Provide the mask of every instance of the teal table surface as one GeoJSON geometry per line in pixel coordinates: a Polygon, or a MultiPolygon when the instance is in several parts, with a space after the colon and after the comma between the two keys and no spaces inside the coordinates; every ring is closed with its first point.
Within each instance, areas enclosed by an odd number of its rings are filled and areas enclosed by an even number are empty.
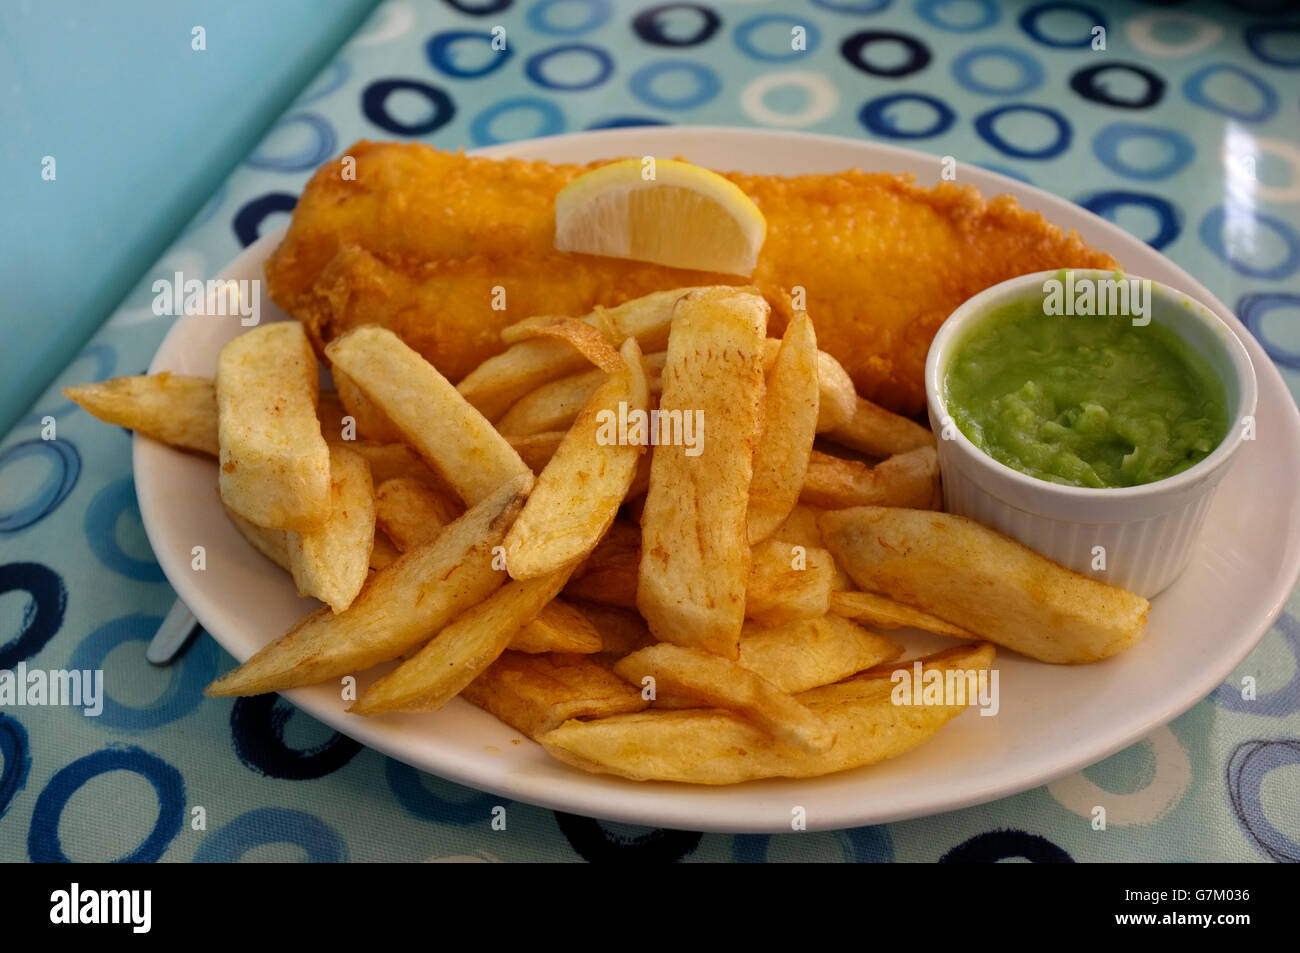
{"type": "MultiPolygon", "coordinates": [[[[545,860],[605,859],[931,861],[943,859],[1300,861],[1300,601],[1295,595],[1257,649],[1213,695],[1137,744],[1071,777],[1000,801],[943,815],[855,830],[766,837],[646,830],[510,803],[507,831],[492,830],[493,797],[416,771],[331,731],[278,698],[206,699],[201,686],[233,662],[205,633],[171,669],[150,668],[142,650],[174,599],[139,524],[127,432],[97,423],[60,396],[57,386],[143,371],[172,321],[152,312],[153,280],[213,276],[248,243],[285,221],[311,171],[357,138],[407,138],[451,148],[634,123],[759,125],[895,143],[997,169],[1086,206],[1172,257],[1238,313],[1296,392],[1300,387],[1300,128],[1297,124],[1300,19],[1270,14],[1263,4],[995,3],[990,0],[828,0],[799,4],[719,0],[662,4],[605,0],[388,0],[344,43],[207,199],[178,236],[169,224],[197,176],[238,146],[201,135],[207,110],[270,108],[277,94],[259,80],[219,94],[184,71],[247,71],[253,48],[301,52],[282,32],[222,34],[240,3],[210,23],[206,54],[187,53],[192,16],[151,4],[130,29],[146,32],[163,73],[122,68],[117,107],[68,126],[17,157],[20,234],[8,230],[6,326],[4,385],[44,362],[60,363],[53,386],[32,393],[0,448],[0,667],[103,669],[108,700],[97,718],[60,707],[0,708],[0,860],[460,859],[545,860]],[[109,319],[84,343],[59,352],[36,327],[64,328],[60,307],[93,324],[85,293],[111,300],[114,280],[148,247],[156,253],[109,319]],[[157,129],[123,142],[114,130],[184,84],[213,94],[193,104],[186,133],[157,129]],[[71,287],[56,258],[97,259],[97,282],[71,287]],[[1092,830],[1090,804],[1114,803],[1106,831],[1092,830]],[[164,194],[172,211],[135,214],[142,197],[164,194]],[[38,178],[44,153],[58,157],[57,185],[38,178]],[[57,440],[41,441],[41,419],[56,419],[57,440]],[[1242,701],[1242,677],[1257,679],[1258,698],[1242,701]],[[102,191],[113,199],[87,206],[85,196],[102,191]],[[507,50],[491,48],[498,27],[507,50]]],[[[80,73],[95,37],[31,39],[35,14],[4,10],[0,81],[63,103],[95,78],[80,73]]],[[[26,129],[46,106],[23,98],[17,124],[26,129]]]]}
{"type": "Polygon", "coordinates": [[[0,166],[4,179],[4,230],[0,234],[0,275],[5,289],[0,314],[8,345],[0,353],[0,433],[5,431],[70,360],[293,99],[373,7],[378,0],[231,0],[217,4],[192,0],[134,0],[123,4],[86,0],[29,0],[0,4],[0,166]]]}

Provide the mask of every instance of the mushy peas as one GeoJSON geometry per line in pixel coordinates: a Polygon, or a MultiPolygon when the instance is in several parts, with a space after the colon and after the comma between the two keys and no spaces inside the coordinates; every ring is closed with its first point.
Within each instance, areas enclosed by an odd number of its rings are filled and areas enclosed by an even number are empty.
{"type": "Polygon", "coordinates": [[[1041,300],[1031,299],[1000,306],[972,325],[950,358],[944,381],[945,403],[957,427],[978,447],[1003,464],[1037,478],[1061,484],[1096,488],[1125,487],[1154,482],[1184,471],[1209,455],[1227,434],[1228,420],[1224,386],[1206,361],[1173,332],[1153,321],[1138,327],[1125,315],[1048,315],[1041,300]]]}

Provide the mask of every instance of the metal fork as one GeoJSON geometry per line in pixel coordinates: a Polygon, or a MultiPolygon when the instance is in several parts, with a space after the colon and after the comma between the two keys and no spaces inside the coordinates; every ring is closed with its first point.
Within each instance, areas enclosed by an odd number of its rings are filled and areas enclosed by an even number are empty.
{"type": "Polygon", "coordinates": [[[169,665],[184,652],[200,629],[200,624],[184,603],[178,599],[171,608],[146,650],[146,659],[151,663],[158,666],[169,665]]]}

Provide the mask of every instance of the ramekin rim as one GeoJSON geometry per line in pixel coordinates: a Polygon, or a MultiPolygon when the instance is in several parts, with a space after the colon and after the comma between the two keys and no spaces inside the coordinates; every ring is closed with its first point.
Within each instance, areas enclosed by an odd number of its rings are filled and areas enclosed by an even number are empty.
{"type": "MultiPolygon", "coordinates": [[[[925,374],[927,406],[933,421],[940,422],[949,417],[938,372],[945,344],[980,311],[980,303],[1038,284],[1065,271],[1077,274],[1113,276],[1151,280],[1153,288],[1195,305],[1190,313],[1209,326],[1228,335],[1225,343],[1222,333],[1217,336],[1240,378],[1238,390],[1238,411],[1221,441],[1208,456],[1179,473],[1147,483],[1126,487],[1079,487],[1046,480],[1027,474],[999,461],[976,445],[957,426],[951,439],[936,433],[936,439],[944,439],[960,448],[965,459],[976,460],[992,474],[1024,488],[1026,492],[1054,493],[1063,499],[1109,501],[1118,504],[1151,499],[1196,487],[1229,463],[1243,441],[1241,422],[1257,410],[1258,386],[1253,362],[1243,342],[1226,322],[1201,300],[1165,283],[1117,269],[1054,268],[1011,278],[978,292],[954,309],[933,337],[927,355],[925,374]]],[[[1226,392],[1232,382],[1222,380],[1226,392]]]]}

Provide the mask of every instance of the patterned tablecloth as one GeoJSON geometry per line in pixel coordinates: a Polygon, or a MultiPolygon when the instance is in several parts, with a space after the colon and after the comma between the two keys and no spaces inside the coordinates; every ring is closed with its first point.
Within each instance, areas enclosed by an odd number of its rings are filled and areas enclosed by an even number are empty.
{"type": "MultiPolygon", "coordinates": [[[[1299,387],[1300,156],[1295,95],[1300,44],[1298,21],[1220,5],[1171,9],[1134,4],[998,3],[987,0],[821,0],[805,5],[748,2],[634,3],[609,0],[390,0],[377,11],[229,179],[58,380],[58,385],[142,372],[171,323],[151,311],[155,278],[209,277],[260,234],[284,221],[310,171],[357,138],[414,138],[448,148],[635,123],[763,125],[890,141],[994,168],[1070,198],[1129,229],[1194,274],[1237,312],[1282,370],[1294,394],[1299,387]],[[491,49],[496,30],[505,28],[506,51],[491,49]]],[[[1295,598],[1259,647],[1214,695],[1138,744],[1070,778],[984,806],[888,826],[774,837],[648,831],[512,804],[506,832],[490,829],[491,797],[421,773],[335,734],[276,697],[205,700],[200,688],[233,662],[205,633],[172,668],[148,666],[142,650],[174,599],[141,529],[132,480],[129,434],[93,421],[50,388],[0,445],[0,669],[103,669],[107,697],[97,718],[67,707],[0,708],[0,860],[426,859],[565,860],[622,857],[704,860],[1220,860],[1300,860],[1300,599],[1295,598]],[[1087,805],[1109,804],[1107,830],[1092,831],[1087,805]],[[1243,675],[1258,678],[1258,699],[1241,700],[1243,675]],[[55,418],[57,440],[41,440],[43,417],[55,418]]]]}

